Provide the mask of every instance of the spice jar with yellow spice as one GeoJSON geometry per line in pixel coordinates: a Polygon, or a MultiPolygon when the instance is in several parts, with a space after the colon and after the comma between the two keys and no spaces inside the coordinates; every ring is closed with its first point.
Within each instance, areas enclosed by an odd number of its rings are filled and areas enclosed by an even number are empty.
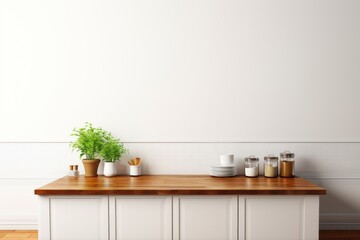
{"type": "Polygon", "coordinates": [[[294,177],[295,175],[295,158],[294,160],[295,154],[288,151],[284,151],[286,152],[280,153],[280,176],[283,177],[294,177]]]}
{"type": "Polygon", "coordinates": [[[276,157],[273,155],[269,155],[264,157],[264,176],[267,177],[277,177],[278,175],[278,157],[276,157]]]}

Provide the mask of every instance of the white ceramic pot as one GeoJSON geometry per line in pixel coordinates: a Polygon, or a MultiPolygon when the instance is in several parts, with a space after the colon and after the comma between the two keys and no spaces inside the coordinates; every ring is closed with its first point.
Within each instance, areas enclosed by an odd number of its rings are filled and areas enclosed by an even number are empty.
{"type": "Polygon", "coordinates": [[[98,168],[97,173],[99,176],[103,176],[104,174],[104,161],[100,161],[98,168]]]}
{"type": "Polygon", "coordinates": [[[141,165],[135,165],[137,166],[131,165],[130,166],[130,174],[128,175],[133,176],[140,176],[141,174],[141,165]]]}
{"type": "Polygon", "coordinates": [[[104,174],[106,177],[110,177],[118,175],[117,174],[117,172],[115,162],[105,162],[104,165],[104,174]]]}

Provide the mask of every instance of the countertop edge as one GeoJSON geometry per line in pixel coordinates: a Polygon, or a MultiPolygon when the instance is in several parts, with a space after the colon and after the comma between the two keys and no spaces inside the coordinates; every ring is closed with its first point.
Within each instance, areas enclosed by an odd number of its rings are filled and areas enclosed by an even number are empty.
{"type": "Polygon", "coordinates": [[[35,189],[34,194],[39,196],[44,195],[326,195],[326,189],[320,190],[49,190],[35,189]]]}
{"type": "Polygon", "coordinates": [[[34,190],[35,195],[126,195],[290,195],[326,195],[326,189],[319,186],[306,179],[298,177],[292,178],[247,178],[243,176],[238,176],[234,178],[216,178],[205,175],[144,175],[143,177],[135,178],[124,176],[120,176],[112,178],[101,177],[97,178],[88,178],[81,176],[78,178],[64,177],[51,182],[34,190]]]}

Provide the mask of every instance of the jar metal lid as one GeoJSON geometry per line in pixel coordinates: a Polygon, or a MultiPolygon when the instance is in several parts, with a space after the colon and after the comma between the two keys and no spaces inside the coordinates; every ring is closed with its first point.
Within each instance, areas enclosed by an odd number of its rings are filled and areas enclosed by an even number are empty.
{"type": "Polygon", "coordinates": [[[285,158],[294,158],[295,156],[295,154],[288,151],[287,151],[280,153],[280,157],[285,158]]]}
{"type": "Polygon", "coordinates": [[[258,161],[259,159],[260,158],[256,158],[254,155],[250,155],[250,156],[245,158],[245,161],[258,161]]]}
{"type": "Polygon", "coordinates": [[[278,157],[273,156],[275,155],[270,154],[270,155],[264,157],[264,160],[278,160],[278,157]]]}

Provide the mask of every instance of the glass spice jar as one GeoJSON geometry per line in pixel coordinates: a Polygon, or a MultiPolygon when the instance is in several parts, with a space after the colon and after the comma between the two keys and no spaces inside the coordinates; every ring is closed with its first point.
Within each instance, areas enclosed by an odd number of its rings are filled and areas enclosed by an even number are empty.
{"type": "Polygon", "coordinates": [[[264,176],[266,177],[270,177],[270,178],[279,176],[278,175],[278,157],[276,157],[273,155],[269,155],[264,157],[264,176]]]}
{"type": "Polygon", "coordinates": [[[294,177],[295,175],[295,158],[294,160],[295,154],[288,151],[284,151],[286,152],[280,153],[280,176],[283,177],[294,177]]]}
{"type": "Polygon", "coordinates": [[[245,159],[245,176],[248,177],[258,177],[259,175],[259,158],[256,158],[256,157],[252,155],[246,158],[245,159]]]}

